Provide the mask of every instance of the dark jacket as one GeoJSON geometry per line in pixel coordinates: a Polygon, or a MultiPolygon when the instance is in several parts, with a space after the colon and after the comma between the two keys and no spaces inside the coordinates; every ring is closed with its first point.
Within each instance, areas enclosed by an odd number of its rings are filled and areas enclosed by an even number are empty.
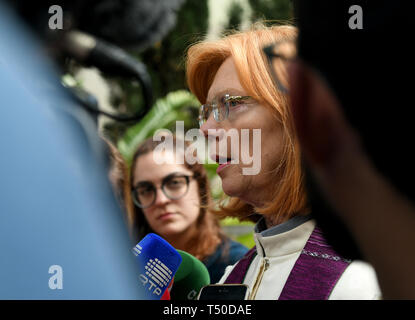
{"type": "Polygon", "coordinates": [[[211,284],[218,283],[225,271],[225,268],[229,265],[233,265],[243,257],[248,250],[249,249],[238,242],[232,240],[228,238],[220,244],[217,248],[214,253],[202,261],[205,265],[208,270],[210,277],[211,284]]]}

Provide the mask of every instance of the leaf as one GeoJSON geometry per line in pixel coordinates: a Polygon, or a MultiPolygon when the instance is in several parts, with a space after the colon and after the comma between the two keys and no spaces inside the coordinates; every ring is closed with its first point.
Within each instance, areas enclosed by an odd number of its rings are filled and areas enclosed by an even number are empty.
{"type": "Polygon", "coordinates": [[[120,152],[129,164],[130,164],[135,151],[142,142],[153,135],[156,130],[164,128],[170,129],[177,120],[185,121],[185,125],[197,127],[197,121],[196,117],[185,110],[193,109],[197,111],[199,107],[199,103],[196,97],[186,90],[179,90],[170,93],[165,97],[157,100],[155,104],[140,122],[128,129],[123,137],[119,140],[117,145],[120,152]]]}

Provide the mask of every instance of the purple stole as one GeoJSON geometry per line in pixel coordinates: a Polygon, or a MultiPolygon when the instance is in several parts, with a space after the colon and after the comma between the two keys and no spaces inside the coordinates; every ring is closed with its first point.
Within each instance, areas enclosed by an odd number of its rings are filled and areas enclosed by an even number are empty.
{"type": "MultiPolygon", "coordinates": [[[[305,246],[291,271],[279,298],[279,300],[327,300],[338,280],[351,261],[343,258],[338,255],[325,240],[320,229],[316,227],[310,236],[305,246]]],[[[242,284],[247,271],[256,254],[256,248],[254,247],[240,260],[229,275],[224,283],[229,284],[235,283],[242,284]]]]}

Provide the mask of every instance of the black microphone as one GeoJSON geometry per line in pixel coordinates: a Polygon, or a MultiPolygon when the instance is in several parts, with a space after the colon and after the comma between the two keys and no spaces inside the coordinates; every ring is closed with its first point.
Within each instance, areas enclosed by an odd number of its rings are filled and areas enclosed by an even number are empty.
{"type": "Polygon", "coordinates": [[[87,108],[95,112],[98,112],[115,119],[119,121],[128,121],[139,120],[151,107],[153,98],[152,93],[151,79],[146,69],[145,65],[122,49],[114,45],[98,39],[90,35],[80,31],[73,30],[66,33],[62,42],[62,48],[72,57],[81,63],[88,66],[94,66],[107,75],[134,78],[140,82],[142,89],[144,104],[144,109],[139,114],[132,116],[120,116],[109,114],[101,110],[97,110],[95,106],[85,103],[85,101],[81,101],[87,108]]]}

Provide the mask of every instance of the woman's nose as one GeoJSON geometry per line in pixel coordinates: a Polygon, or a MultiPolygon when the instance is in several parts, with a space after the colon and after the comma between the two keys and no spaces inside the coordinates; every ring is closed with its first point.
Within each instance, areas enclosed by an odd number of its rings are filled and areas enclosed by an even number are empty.
{"type": "Polygon", "coordinates": [[[218,128],[218,122],[214,119],[213,112],[209,117],[202,125],[200,128],[200,130],[206,139],[207,138],[213,138],[212,135],[214,135],[218,128]]]}
{"type": "Polygon", "coordinates": [[[154,204],[155,205],[162,205],[170,201],[170,200],[164,193],[161,189],[162,188],[157,188],[156,191],[156,198],[154,204]]]}

